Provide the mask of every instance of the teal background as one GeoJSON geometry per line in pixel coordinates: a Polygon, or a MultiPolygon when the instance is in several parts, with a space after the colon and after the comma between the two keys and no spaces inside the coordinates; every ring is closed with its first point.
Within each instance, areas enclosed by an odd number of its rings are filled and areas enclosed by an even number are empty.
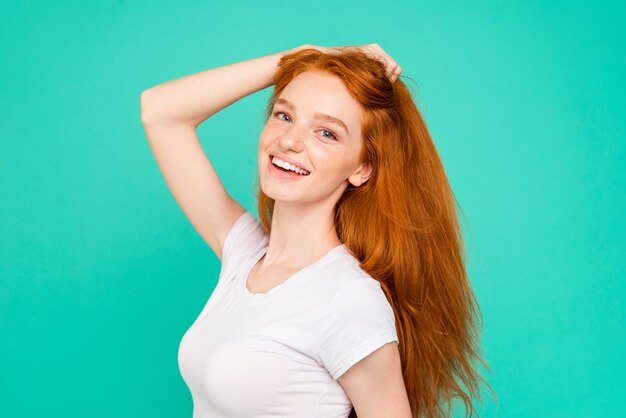
{"type": "MultiPolygon", "coordinates": [[[[149,148],[140,119],[140,94],[145,88],[195,72],[284,50],[305,43],[329,46],[378,42],[402,67],[438,149],[461,209],[471,277],[483,314],[482,348],[492,371],[484,374],[498,395],[497,403],[485,388],[485,403],[478,408],[483,417],[622,417],[626,370],[624,358],[625,238],[626,89],[625,12],[624,2],[412,1],[221,2],[191,1],[0,2],[0,259],[0,415],[4,417],[191,417],[193,403],[176,365],[178,344],[216,285],[220,262],[192,227],[169,192],[149,148]]],[[[256,170],[256,148],[269,88],[235,103],[198,127],[202,144],[232,196],[256,213],[252,185],[256,170]]]]}

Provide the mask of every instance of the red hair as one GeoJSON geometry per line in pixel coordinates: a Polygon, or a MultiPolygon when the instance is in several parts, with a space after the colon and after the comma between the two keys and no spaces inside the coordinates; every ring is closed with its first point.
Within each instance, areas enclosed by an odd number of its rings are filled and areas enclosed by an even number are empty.
{"type": "MultiPolygon", "coordinates": [[[[383,63],[354,48],[349,48],[326,53],[310,48],[283,56],[274,75],[274,88],[266,110],[266,117],[270,117],[276,99],[292,79],[304,71],[321,71],[335,75],[341,79],[350,93],[361,105],[362,138],[361,161],[370,163],[373,170],[369,180],[357,188],[350,183],[335,206],[335,226],[338,237],[360,262],[361,267],[379,282],[395,314],[403,376],[414,417],[443,417],[449,415],[454,398],[460,398],[465,406],[466,415],[471,416],[475,411],[472,398],[480,400],[479,382],[483,382],[494,392],[475,367],[477,362],[490,369],[475,347],[479,341],[477,322],[482,320],[479,308],[471,287],[465,265],[465,252],[455,208],[456,201],[432,139],[407,87],[399,77],[393,84],[387,77],[383,63]]],[[[259,187],[257,192],[259,217],[266,232],[270,232],[274,200],[265,195],[259,187]]],[[[350,417],[356,417],[354,407],[350,417]]]]}

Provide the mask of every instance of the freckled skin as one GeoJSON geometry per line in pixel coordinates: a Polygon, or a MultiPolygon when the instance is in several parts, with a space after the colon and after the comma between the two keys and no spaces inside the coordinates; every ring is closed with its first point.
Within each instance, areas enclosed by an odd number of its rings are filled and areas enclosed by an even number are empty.
{"type": "Polygon", "coordinates": [[[260,135],[258,154],[260,185],[264,193],[271,198],[278,201],[304,203],[323,202],[328,203],[337,201],[350,182],[356,185],[362,184],[363,166],[357,159],[362,145],[360,121],[361,106],[350,94],[339,78],[331,74],[318,72],[306,72],[296,76],[279,95],[296,106],[295,111],[282,104],[275,105],[272,111],[282,113],[270,115],[260,135]],[[271,162],[268,154],[280,153],[310,170],[310,175],[304,176],[297,181],[283,181],[271,175],[269,171],[271,162]],[[317,113],[324,113],[340,119],[347,125],[350,135],[337,124],[313,117],[317,113]],[[338,139],[331,138],[333,133],[338,139]]]}

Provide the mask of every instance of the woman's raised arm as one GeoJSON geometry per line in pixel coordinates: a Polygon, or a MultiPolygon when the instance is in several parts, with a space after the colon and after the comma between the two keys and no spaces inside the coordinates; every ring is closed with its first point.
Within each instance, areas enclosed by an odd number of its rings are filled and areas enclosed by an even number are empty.
{"type": "Polygon", "coordinates": [[[228,194],[202,147],[199,141],[196,130],[197,126],[212,115],[243,97],[271,85],[273,75],[282,56],[306,46],[208,70],[163,83],[143,91],[140,97],[142,121],[151,149],[168,187],[179,205],[196,230],[221,261],[225,237],[235,222],[246,210],[228,194]]]}
{"type": "Polygon", "coordinates": [[[272,84],[272,78],[280,58],[284,55],[304,48],[309,45],[303,45],[289,50],[211,69],[166,82],[145,90],[141,95],[141,112],[143,124],[181,123],[189,126],[196,127],[213,114],[242,98],[250,94],[268,87],[272,84]]]}

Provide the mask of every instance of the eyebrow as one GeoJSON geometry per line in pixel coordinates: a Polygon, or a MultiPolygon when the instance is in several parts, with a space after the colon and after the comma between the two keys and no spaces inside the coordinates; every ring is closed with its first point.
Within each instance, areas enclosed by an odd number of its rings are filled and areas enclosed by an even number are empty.
{"type": "MultiPolygon", "coordinates": [[[[342,120],[327,114],[321,113],[315,113],[314,117],[338,124],[338,125],[342,126],[345,131],[350,135],[349,131],[346,125],[342,120]]],[[[278,98],[275,102],[275,104],[281,104],[289,108],[295,112],[296,107],[292,103],[287,100],[282,98],[278,98]]]]}

